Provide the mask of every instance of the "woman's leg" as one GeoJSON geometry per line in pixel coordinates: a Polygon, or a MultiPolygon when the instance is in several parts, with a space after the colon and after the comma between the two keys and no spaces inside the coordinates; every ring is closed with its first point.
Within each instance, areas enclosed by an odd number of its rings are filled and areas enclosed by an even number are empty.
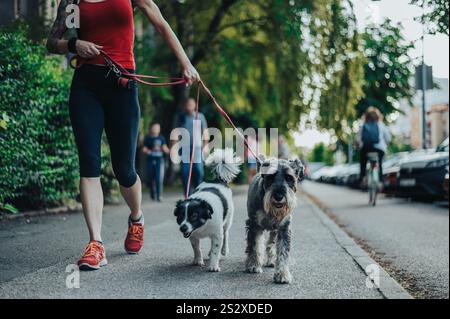
{"type": "Polygon", "coordinates": [[[141,182],[139,176],[137,176],[136,181],[134,185],[130,187],[120,186],[120,190],[122,195],[126,202],[131,212],[130,216],[131,216],[132,220],[139,220],[142,214],[141,210],[142,194],[142,189],[141,182]]]}
{"type": "Polygon", "coordinates": [[[360,182],[364,182],[363,181],[366,175],[367,157],[367,151],[364,147],[360,152],[360,182]]]}
{"type": "Polygon", "coordinates": [[[138,220],[141,215],[142,187],[140,179],[136,172],[135,164],[140,114],[140,109],[137,94],[136,84],[134,82],[130,89],[114,87],[109,90],[107,104],[105,108],[105,128],[110,147],[113,169],[120,186],[121,193],[127,204],[130,209],[132,220],[138,220]]]}
{"type": "Polygon", "coordinates": [[[84,216],[89,230],[90,241],[102,241],[101,233],[102,223],[103,199],[103,194],[100,181],[100,178],[83,178],[82,176],[80,183],[80,188],[81,198],[84,216]]]}
{"type": "Polygon", "coordinates": [[[382,183],[383,179],[383,161],[384,155],[385,155],[383,151],[379,150],[378,151],[379,167],[379,174],[380,180],[382,183]]]}
{"type": "Polygon", "coordinates": [[[80,183],[80,188],[83,211],[89,232],[90,240],[101,241],[102,212],[103,208],[103,194],[99,177],[101,172],[101,137],[103,132],[104,120],[104,115],[102,107],[95,95],[90,90],[76,85],[72,86],[69,106],[71,122],[78,150],[81,180],[80,183]]]}

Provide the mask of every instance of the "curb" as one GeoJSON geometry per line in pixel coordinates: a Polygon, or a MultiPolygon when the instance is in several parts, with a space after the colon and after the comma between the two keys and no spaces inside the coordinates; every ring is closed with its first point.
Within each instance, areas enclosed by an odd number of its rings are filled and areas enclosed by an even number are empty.
{"type": "Polygon", "coordinates": [[[36,217],[48,216],[61,214],[66,213],[76,213],[81,211],[81,204],[77,204],[79,205],[69,207],[69,206],[58,207],[34,211],[23,212],[15,214],[6,214],[0,215],[0,221],[12,221],[22,219],[26,219],[36,217]]]}
{"type": "Polygon", "coordinates": [[[333,235],[338,243],[348,255],[350,255],[356,263],[367,276],[371,276],[371,272],[374,268],[373,266],[378,267],[379,271],[379,286],[377,289],[385,299],[414,299],[403,287],[384,270],[385,269],[373,259],[343,230],[331,219],[309,198],[309,194],[303,191],[303,197],[308,206],[314,211],[319,218],[321,222],[333,235]]]}

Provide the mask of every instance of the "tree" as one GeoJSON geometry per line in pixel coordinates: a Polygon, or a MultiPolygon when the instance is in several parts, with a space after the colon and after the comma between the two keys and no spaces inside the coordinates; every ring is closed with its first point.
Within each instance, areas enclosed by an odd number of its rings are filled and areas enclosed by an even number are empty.
{"type": "Polygon", "coordinates": [[[332,149],[328,146],[323,143],[318,143],[320,144],[315,145],[313,149],[311,151],[308,157],[308,161],[313,162],[317,162],[324,163],[327,165],[333,165],[334,163],[334,153],[332,149]]]}
{"type": "Polygon", "coordinates": [[[386,20],[380,25],[373,25],[368,27],[363,34],[363,41],[367,62],[364,68],[365,72],[365,83],[363,87],[364,97],[360,100],[356,106],[359,115],[362,115],[368,107],[373,106],[377,107],[385,116],[398,111],[397,104],[402,98],[411,99],[413,95],[413,89],[410,84],[411,77],[413,76],[412,69],[412,60],[408,54],[409,50],[413,47],[412,43],[406,42],[401,33],[401,24],[393,25],[390,20],[386,20]]]}
{"type": "MultiPolygon", "coordinates": [[[[356,27],[350,2],[344,0],[323,0],[263,0],[251,1],[235,0],[195,1],[191,0],[177,1],[162,0],[158,3],[204,78],[218,99],[232,115],[246,113],[251,115],[251,121],[262,127],[278,127],[282,132],[297,127],[301,114],[308,113],[314,101],[313,91],[321,91],[322,87],[315,84],[315,78],[330,79],[330,84],[336,76],[347,84],[346,91],[349,101],[358,96],[357,75],[346,79],[340,70],[331,69],[343,64],[343,69],[358,72],[358,64],[363,65],[357,53],[360,49],[356,33],[356,27]],[[328,65],[327,60],[335,61],[328,65]]],[[[143,70],[174,76],[178,75],[177,63],[166,47],[151,29],[144,29],[143,36],[138,43],[138,64],[143,70]]],[[[183,87],[176,87],[169,95],[167,90],[145,90],[141,95],[145,113],[162,121],[166,136],[168,135],[181,100],[190,93],[183,87]],[[147,105],[152,105],[155,111],[148,111],[147,105]]],[[[205,100],[202,107],[212,125],[220,127],[224,124],[205,100]]],[[[323,92],[326,96],[332,90],[323,92]]],[[[352,102],[346,102],[345,107],[352,102]]]]}
{"type": "Polygon", "coordinates": [[[431,34],[441,33],[449,35],[449,0],[411,0],[411,4],[413,4],[422,7],[426,10],[424,15],[417,18],[419,21],[427,26],[427,32],[431,34]]]}
{"type": "Polygon", "coordinates": [[[339,138],[343,138],[346,132],[346,128],[351,127],[352,122],[356,116],[355,106],[363,95],[362,87],[364,83],[364,70],[363,68],[365,61],[362,48],[361,37],[356,28],[356,21],[351,4],[347,11],[343,7],[342,1],[333,1],[331,4],[330,17],[324,20],[328,22],[323,33],[327,35],[322,43],[320,64],[318,62],[319,74],[325,74],[320,84],[319,118],[318,123],[319,127],[327,129],[331,131],[339,138]]]}

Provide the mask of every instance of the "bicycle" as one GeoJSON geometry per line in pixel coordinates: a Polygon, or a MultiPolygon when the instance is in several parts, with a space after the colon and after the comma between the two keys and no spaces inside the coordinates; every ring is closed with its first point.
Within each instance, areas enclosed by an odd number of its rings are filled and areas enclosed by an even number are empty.
{"type": "Polygon", "coordinates": [[[372,152],[367,154],[369,164],[369,168],[367,174],[367,184],[369,195],[369,205],[376,206],[378,192],[379,190],[380,179],[379,174],[379,164],[380,166],[378,153],[372,152]]]}

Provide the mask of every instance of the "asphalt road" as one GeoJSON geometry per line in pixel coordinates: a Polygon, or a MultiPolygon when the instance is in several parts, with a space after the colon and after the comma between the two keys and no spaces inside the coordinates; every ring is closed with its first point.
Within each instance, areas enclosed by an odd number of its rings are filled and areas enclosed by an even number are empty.
{"type": "MultiPolygon", "coordinates": [[[[245,204],[245,189],[240,189],[235,197],[236,208],[235,221],[231,231],[230,254],[221,264],[222,271],[218,273],[208,273],[205,268],[190,266],[193,256],[189,242],[181,236],[172,213],[175,201],[180,198],[176,193],[165,196],[165,202],[161,204],[145,202],[144,207],[146,221],[145,246],[140,255],[125,255],[122,242],[126,231],[127,211],[124,206],[110,206],[105,209],[103,233],[109,265],[98,271],[81,273],[80,288],[68,289],[66,285],[66,266],[75,263],[87,241],[87,233],[82,215],[76,214],[43,217],[24,221],[0,222],[0,298],[195,298],[384,298],[380,291],[366,286],[366,274],[337,240],[316,209],[301,198],[294,217],[293,231],[292,272],[295,281],[290,285],[277,285],[272,282],[273,270],[267,268],[263,274],[248,274],[244,272],[245,222],[246,217],[245,204]]],[[[203,241],[202,246],[205,254],[208,245],[203,241]]]]}
{"type": "Polygon", "coordinates": [[[423,298],[449,298],[449,211],[448,207],[430,203],[413,202],[403,199],[381,197],[376,207],[367,206],[368,194],[359,191],[332,185],[305,182],[302,187],[326,206],[335,217],[340,225],[345,227],[346,231],[358,239],[380,264],[412,294],[416,297],[423,298]]]}

